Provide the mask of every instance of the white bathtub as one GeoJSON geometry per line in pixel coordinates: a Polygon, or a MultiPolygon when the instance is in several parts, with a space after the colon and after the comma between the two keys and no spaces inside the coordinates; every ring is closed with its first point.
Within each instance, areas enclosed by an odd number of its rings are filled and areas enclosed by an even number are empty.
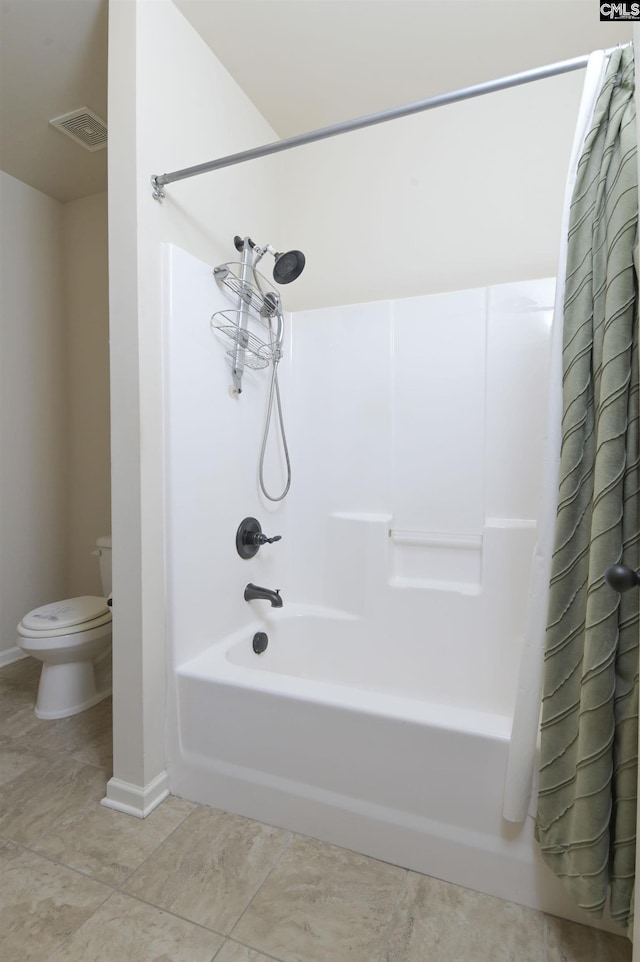
{"type": "Polygon", "coordinates": [[[396,645],[396,656],[379,665],[366,638],[375,628],[361,619],[325,609],[288,605],[241,629],[178,668],[177,699],[178,736],[170,766],[173,793],[355,850],[414,870],[579,921],[587,919],[567,901],[558,882],[537,856],[531,818],[522,830],[501,820],[501,803],[511,719],[505,716],[448,706],[418,697],[421,681],[396,645]],[[256,631],[266,631],[270,642],[264,654],[255,654],[251,644],[256,631]]]}

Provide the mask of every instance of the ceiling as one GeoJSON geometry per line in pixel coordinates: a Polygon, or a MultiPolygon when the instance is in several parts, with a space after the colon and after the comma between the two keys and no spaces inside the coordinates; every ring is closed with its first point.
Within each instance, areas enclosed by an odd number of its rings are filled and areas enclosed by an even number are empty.
{"type": "MultiPolygon", "coordinates": [[[[351,118],[575,56],[631,39],[631,24],[597,21],[597,0],[173,0],[177,6],[282,138],[351,118]]],[[[84,105],[107,120],[107,74],[108,0],[0,0],[0,169],[63,202],[107,189],[106,151],[88,152],[48,125],[50,119],[84,105]]]]}
{"type": "Polygon", "coordinates": [[[107,120],[107,50],[108,0],[0,0],[0,169],[63,202],[106,190],[107,178],[106,149],[91,153],[48,124],[50,119],[83,106],[88,107],[103,119],[107,120]]]}

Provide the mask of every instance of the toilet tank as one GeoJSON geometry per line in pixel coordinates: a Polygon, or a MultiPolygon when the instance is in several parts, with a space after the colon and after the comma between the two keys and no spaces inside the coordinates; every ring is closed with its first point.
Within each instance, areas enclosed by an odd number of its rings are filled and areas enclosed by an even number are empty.
{"type": "Polygon", "coordinates": [[[112,591],[112,540],[111,536],[102,536],[97,539],[96,543],[99,560],[100,575],[103,594],[106,598],[112,591]]]}

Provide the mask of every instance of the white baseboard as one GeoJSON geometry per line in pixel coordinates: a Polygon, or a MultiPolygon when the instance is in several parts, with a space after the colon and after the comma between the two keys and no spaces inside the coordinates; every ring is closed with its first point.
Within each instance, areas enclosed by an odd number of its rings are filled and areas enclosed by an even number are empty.
{"type": "Polygon", "coordinates": [[[100,805],[140,818],[145,818],[169,795],[168,778],[168,773],[164,770],[146,786],[138,786],[113,777],[107,782],[106,796],[101,801],[100,805]]]}
{"type": "Polygon", "coordinates": [[[0,669],[19,660],[29,657],[19,646],[14,646],[10,648],[0,651],[0,669]]]}

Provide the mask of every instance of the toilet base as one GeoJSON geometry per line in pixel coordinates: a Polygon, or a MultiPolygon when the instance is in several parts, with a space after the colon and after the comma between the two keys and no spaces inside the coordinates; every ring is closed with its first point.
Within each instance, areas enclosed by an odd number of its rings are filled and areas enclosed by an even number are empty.
{"type": "Polygon", "coordinates": [[[47,720],[68,717],[83,711],[97,704],[111,694],[111,687],[98,691],[96,687],[94,664],[93,660],[85,660],[58,664],[43,664],[40,679],[36,704],[34,711],[37,718],[47,720]]]}

